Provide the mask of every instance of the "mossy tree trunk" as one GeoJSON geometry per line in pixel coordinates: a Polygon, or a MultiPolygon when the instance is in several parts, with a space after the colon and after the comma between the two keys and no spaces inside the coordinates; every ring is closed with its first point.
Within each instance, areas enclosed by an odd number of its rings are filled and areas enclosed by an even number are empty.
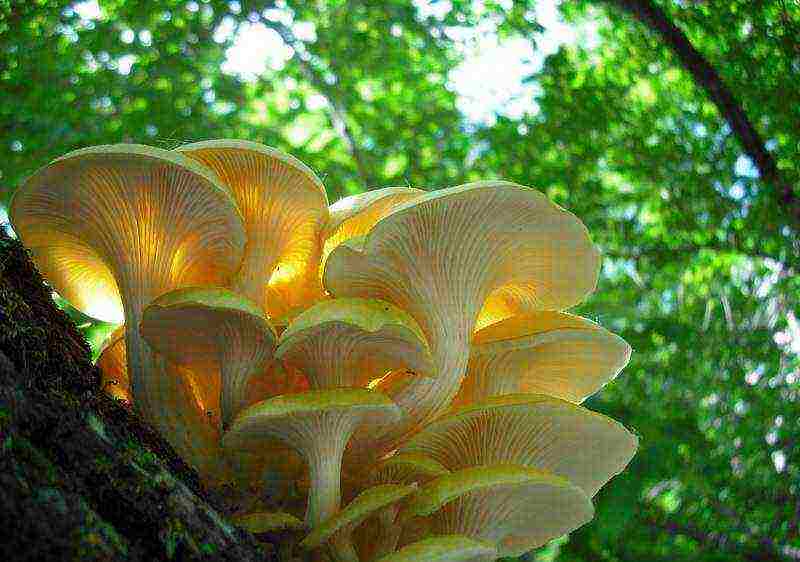
{"type": "Polygon", "coordinates": [[[274,560],[273,551],[258,544],[253,536],[231,525],[208,502],[195,474],[153,430],[126,407],[99,391],[99,374],[91,362],[89,346],[66,315],[56,308],[49,292],[21,244],[0,233],[0,503],[4,540],[0,542],[0,560],[274,560]]]}

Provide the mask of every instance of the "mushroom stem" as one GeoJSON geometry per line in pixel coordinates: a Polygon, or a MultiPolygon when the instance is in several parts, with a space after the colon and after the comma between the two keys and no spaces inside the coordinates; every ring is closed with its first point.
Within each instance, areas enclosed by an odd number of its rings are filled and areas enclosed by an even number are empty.
{"type": "Polygon", "coordinates": [[[360,562],[359,557],[354,547],[349,533],[341,533],[333,539],[329,545],[329,550],[334,561],[337,562],[360,562]]]}
{"type": "Polygon", "coordinates": [[[245,338],[241,326],[227,320],[220,327],[219,336],[221,354],[219,358],[221,381],[220,405],[222,416],[223,429],[227,427],[238,412],[245,406],[247,399],[246,393],[248,382],[254,373],[259,372],[271,355],[272,347],[265,345],[249,345],[245,338]]]}
{"type": "Polygon", "coordinates": [[[306,430],[309,434],[307,443],[309,474],[311,483],[305,520],[311,529],[339,511],[341,500],[341,487],[340,474],[343,452],[356,424],[351,421],[350,416],[338,416],[334,414],[328,414],[319,417],[308,424],[306,430]]]}

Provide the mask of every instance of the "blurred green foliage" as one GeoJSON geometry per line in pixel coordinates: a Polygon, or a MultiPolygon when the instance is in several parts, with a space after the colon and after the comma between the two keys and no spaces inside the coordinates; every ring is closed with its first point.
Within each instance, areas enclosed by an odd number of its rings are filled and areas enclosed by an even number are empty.
{"type": "MultiPolygon", "coordinates": [[[[718,111],[655,36],[605,3],[575,0],[560,7],[571,23],[594,22],[599,36],[596,44],[563,45],[528,79],[539,87],[538,110],[514,119],[501,114],[490,124],[468,122],[448,79],[463,57],[452,30],[491,25],[501,37],[536,41],[541,29],[534,16],[535,1],[503,2],[439,1],[437,15],[424,15],[410,0],[330,1],[101,0],[99,17],[83,18],[72,2],[52,0],[0,1],[0,179],[4,201],[29,172],[71,149],[94,144],[137,142],[168,147],[203,138],[240,137],[276,146],[308,162],[325,180],[331,200],[369,187],[408,184],[432,189],[497,176],[536,187],[583,219],[606,256],[599,290],[579,311],[621,334],[636,351],[627,370],[587,405],[625,422],[641,435],[641,449],[631,467],[597,495],[595,522],[525,559],[569,561],[800,560],[800,404],[798,236],[772,189],[760,182],[718,111]],[[276,34],[292,57],[248,80],[222,70],[234,35],[218,31],[259,22],[276,34]],[[314,34],[296,35],[297,23],[313,24],[314,34]]],[[[797,0],[659,0],[659,4],[721,74],[765,139],[785,179],[796,186],[800,177],[800,8],[797,0]]],[[[109,330],[75,314],[96,347],[109,330]]]]}

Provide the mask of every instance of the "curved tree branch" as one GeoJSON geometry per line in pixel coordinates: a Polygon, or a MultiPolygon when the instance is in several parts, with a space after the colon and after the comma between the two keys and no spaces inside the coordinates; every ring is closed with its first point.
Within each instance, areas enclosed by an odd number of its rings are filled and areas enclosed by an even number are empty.
{"type": "Polygon", "coordinates": [[[774,159],[767,149],[763,140],[744,110],[715,69],[692,44],[684,32],[675,25],[664,11],[651,0],[602,0],[616,6],[636,19],[658,34],[670,48],[693,78],[707,93],[738,138],[744,150],[756,166],[763,180],[777,190],[779,197],[779,204],[796,222],[800,224],[800,200],[790,184],[782,178],[774,159]]]}

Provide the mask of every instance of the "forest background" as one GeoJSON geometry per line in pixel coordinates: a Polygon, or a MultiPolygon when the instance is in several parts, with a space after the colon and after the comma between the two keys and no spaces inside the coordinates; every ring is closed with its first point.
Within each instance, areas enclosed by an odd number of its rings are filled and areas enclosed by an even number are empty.
{"type": "MultiPolygon", "coordinates": [[[[0,0],[0,223],[13,190],[38,167],[71,149],[96,144],[135,142],[170,148],[184,142],[224,136],[249,139],[287,150],[313,167],[326,183],[331,201],[370,188],[401,185],[435,189],[480,179],[501,178],[536,187],[584,220],[605,257],[598,292],[577,311],[623,336],[634,348],[633,360],[620,377],[586,404],[635,428],[642,445],[630,468],[599,493],[594,522],[526,558],[564,562],[800,560],[800,310],[798,179],[800,175],[800,4],[797,0],[521,1],[438,0],[335,1],[107,0],[0,0]],[[676,37],[694,47],[694,66],[675,46],[676,37]],[[660,28],[642,7],[652,7],[672,27],[660,28]],[[718,86],[723,85],[734,106],[720,102],[718,86]]],[[[111,328],[71,312],[95,349],[111,328]]]]}

